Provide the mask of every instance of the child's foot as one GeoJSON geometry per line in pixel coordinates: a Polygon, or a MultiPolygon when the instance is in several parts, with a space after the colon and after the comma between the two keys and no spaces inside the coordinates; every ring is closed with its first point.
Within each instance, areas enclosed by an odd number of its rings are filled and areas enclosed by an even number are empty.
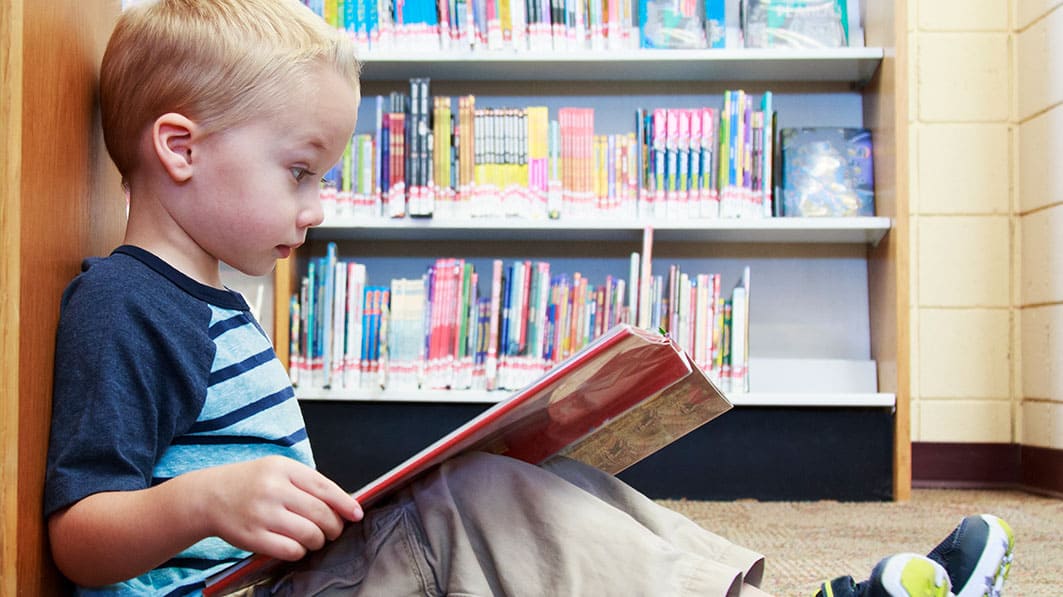
{"type": "Polygon", "coordinates": [[[940,564],[922,555],[907,553],[902,553],[885,558],[875,566],[869,580],[856,584],[850,576],[840,577],[822,585],[814,597],[949,597],[951,588],[947,572],[940,564]]]}
{"type": "Polygon", "coordinates": [[[1003,583],[1010,570],[1014,545],[1014,536],[1009,524],[995,516],[984,514],[965,517],[951,534],[929,553],[928,557],[940,564],[948,572],[956,597],[995,597],[1001,594],[1003,583]]]}

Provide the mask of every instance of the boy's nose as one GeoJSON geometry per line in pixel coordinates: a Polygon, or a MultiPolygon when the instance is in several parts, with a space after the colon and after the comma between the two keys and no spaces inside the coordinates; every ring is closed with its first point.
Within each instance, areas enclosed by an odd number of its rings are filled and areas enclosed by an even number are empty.
{"type": "Polygon", "coordinates": [[[324,218],[323,206],[319,196],[315,194],[314,198],[308,202],[307,206],[300,212],[298,224],[300,228],[304,228],[318,226],[323,222],[324,218]]]}

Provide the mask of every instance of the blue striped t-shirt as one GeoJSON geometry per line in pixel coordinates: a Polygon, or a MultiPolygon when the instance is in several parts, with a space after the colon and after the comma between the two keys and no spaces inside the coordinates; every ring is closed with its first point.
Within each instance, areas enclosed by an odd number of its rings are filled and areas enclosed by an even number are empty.
{"type": "MultiPolygon", "coordinates": [[[[89,260],[63,295],[56,347],[52,422],[45,493],[45,516],[98,492],[144,489],[190,471],[272,455],[289,456],[312,466],[313,461],[303,420],[288,377],[269,340],[238,293],[202,285],[140,248],[122,245],[107,258],[89,260]]],[[[103,594],[164,594],[210,574],[248,555],[216,537],[201,541],[144,576],[103,589],[103,594]]]]}

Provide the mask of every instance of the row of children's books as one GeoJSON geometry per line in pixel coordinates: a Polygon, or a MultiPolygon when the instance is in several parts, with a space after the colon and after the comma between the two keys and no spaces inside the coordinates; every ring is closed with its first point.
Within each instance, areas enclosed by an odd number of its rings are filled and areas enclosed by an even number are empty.
{"type": "Polygon", "coordinates": [[[818,48],[846,46],[863,38],[850,28],[859,29],[858,6],[850,23],[849,6],[859,0],[424,0],[303,0],[311,9],[355,40],[362,52],[399,50],[509,50],[558,51],[587,49],[600,51],[634,48],[679,49],[754,47],[818,48]]]}
{"type": "Polygon", "coordinates": [[[489,51],[502,50],[561,51],[582,49],[603,51],[639,47],[639,36],[632,0],[305,0],[306,4],[330,24],[346,32],[358,45],[364,55],[372,51],[479,50],[489,51]]]}
{"type": "Polygon", "coordinates": [[[385,285],[371,283],[364,264],[338,257],[336,245],[330,242],[325,257],[310,259],[298,293],[290,298],[290,375],[297,387],[355,391],[369,388],[508,390],[524,387],[619,323],[630,323],[669,334],[726,392],[748,391],[749,268],[732,288],[725,288],[719,274],[686,272],[671,264],[666,275],[645,275],[649,268],[639,253],[632,253],[627,276],[609,276],[595,283],[585,276],[552,271],[549,261],[493,260],[491,272],[483,277],[468,260],[441,257],[430,264],[421,278],[394,278],[385,285]]]}
{"type": "Polygon", "coordinates": [[[327,217],[389,218],[412,217],[504,217],[551,218],[580,217],[667,218],[772,217],[776,119],[770,90],[757,99],[742,90],[726,91],[719,107],[636,109],[633,132],[607,135],[595,134],[594,108],[561,107],[552,115],[547,107],[478,108],[475,96],[450,97],[430,95],[428,79],[412,78],[409,92],[376,97],[375,132],[354,134],[341,161],[323,178],[322,197],[327,217]]]}

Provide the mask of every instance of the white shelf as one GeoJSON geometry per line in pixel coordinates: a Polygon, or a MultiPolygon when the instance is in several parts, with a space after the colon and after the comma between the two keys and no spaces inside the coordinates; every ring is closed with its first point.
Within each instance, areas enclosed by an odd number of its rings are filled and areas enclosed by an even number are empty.
{"type": "Polygon", "coordinates": [[[296,387],[296,399],[311,401],[372,402],[385,403],[407,402],[424,403],[471,403],[494,404],[509,396],[508,392],[496,392],[465,390],[427,390],[411,389],[407,390],[397,389],[390,390],[370,389],[349,390],[345,389],[338,390],[314,388],[310,389],[296,387]]]}
{"type": "Polygon", "coordinates": [[[772,49],[651,50],[536,52],[497,51],[492,52],[400,50],[368,53],[363,58],[362,79],[368,81],[394,81],[422,77],[453,81],[485,80],[490,81],[705,81],[735,82],[756,81],[787,82],[846,82],[862,85],[871,79],[885,54],[882,48],[838,48],[817,50],[772,49]]]}
{"type": "MultiPolygon", "coordinates": [[[[494,404],[508,396],[508,392],[495,392],[464,390],[348,390],[313,389],[297,388],[296,395],[299,400],[318,401],[395,403],[432,403],[443,404],[466,403],[494,404]]],[[[729,399],[737,406],[770,407],[843,407],[892,408],[895,403],[895,394],[877,393],[816,394],[782,393],[749,393],[728,395],[729,399]]]]}
{"type": "Polygon", "coordinates": [[[739,406],[762,407],[848,407],[891,408],[895,406],[895,395],[891,393],[861,393],[827,394],[769,393],[749,393],[728,395],[734,405],[739,406]]]}
{"type": "Polygon", "coordinates": [[[347,217],[330,217],[320,226],[310,230],[310,238],[374,240],[452,240],[629,241],[640,241],[647,226],[654,228],[654,238],[659,241],[720,242],[734,243],[818,243],[877,244],[891,228],[891,219],[884,217],[655,220],[577,219],[470,218],[457,220],[431,218],[377,219],[370,220],[347,217]]]}

